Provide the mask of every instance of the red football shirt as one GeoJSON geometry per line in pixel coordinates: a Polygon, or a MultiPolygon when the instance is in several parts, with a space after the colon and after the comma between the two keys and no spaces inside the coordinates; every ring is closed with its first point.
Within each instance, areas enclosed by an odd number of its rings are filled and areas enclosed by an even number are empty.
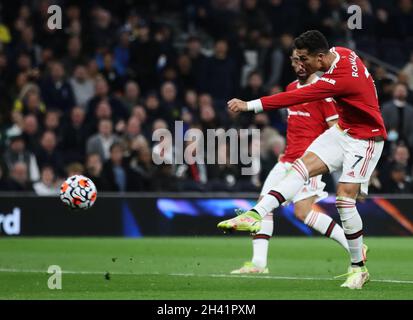
{"type": "MultiPolygon", "coordinates": [[[[301,157],[312,142],[329,127],[327,122],[339,118],[336,110],[334,101],[330,98],[325,99],[295,105],[288,107],[287,134],[287,145],[283,157],[279,160],[282,162],[294,162],[297,158],[301,157]]],[[[299,81],[294,81],[287,86],[286,91],[291,91],[306,86],[300,86],[299,81]]]]}
{"type": "Polygon", "coordinates": [[[378,103],[377,94],[374,82],[366,67],[358,56],[352,50],[341,47],[336,47],[329,50],[336,54],[336,58],[331,67],[317,82],[306,87],[261,98],[261,102],[264,110],[281,108],[292,105],[319,100],[330,97],[334,98],[337,104],[337,111],[339,115],[338,125],[349,133],[352,137],[360,139],[369,139],[375,137],[382,137],[386,139],[387,135],[383,120],[378,103]]]}

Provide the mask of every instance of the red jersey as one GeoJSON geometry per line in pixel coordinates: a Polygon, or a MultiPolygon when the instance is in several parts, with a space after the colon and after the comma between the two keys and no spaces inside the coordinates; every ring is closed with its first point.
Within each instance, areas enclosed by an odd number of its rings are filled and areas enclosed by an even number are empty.
{"type": "MultiPolygon", "coordinates": [[[[332,98],[324,99],[295,105],[288,107],[287,134],[287,143],[285,152],[280,161],[283,162],[293,162],[297,159],[302,156],[311,143],[320,135],[329,128],[327,122],[339,118],[332,98]]],[[[297,80],[288,85],[286,89],[287,92],[310,85],[311,84],[301,86],[297,80]]]]}
{"type": "Polygon", "coordinates": [[[260,100],[264,110],[281,108],[292,105],[319,100],[330,97],[333,97],[337,104],[337,111],[339,115],[338,125],[351,136],[358,139],[369,139],[375,137],[382,137],[386,139],[387,135],[383,120],[378,103],[377,94],[374,82],[366,67],[358,56],[352,50],[341,47],[331,48],[330,51],[336,54],[336,58],[331,67],[318,81],[306,87],[274,95],[261,98],[260,100]]]}

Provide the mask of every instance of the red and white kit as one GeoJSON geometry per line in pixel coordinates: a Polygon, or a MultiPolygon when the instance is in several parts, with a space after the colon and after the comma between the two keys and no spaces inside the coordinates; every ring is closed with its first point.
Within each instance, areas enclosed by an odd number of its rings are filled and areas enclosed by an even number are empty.
{"type": "Polygon", "coordinates": [[[361,183],[361,192],[367,195],[369,179],[380,157],[387,134],[378,104],[376,89],[372,78],[362,61],[352,50],[341,47],[336,47],[329,50],[337,56],[330,69],[316,82],[306,87],[266,97],[250,102],[250,106],[257,111],[282,108],[288,106],[333,97],[337,104],[337,111],[339,115],[338,125],[332,127],[321,135],[306,149],[316,154],[328,167],[331,172],[342,168],[343,172],[339,180],[340,182],[361,183]]]}
{"type": "MultiPolygon", "coordinates": [[[[297,104],[288,108],[287,133],[287,144],[284,154],[279,161],[270,172],[265,181],[260,195],[265,195],[284,178],[295,160],[302,156],[310,144],[320,135],[329,128],[327,122],[338,118],[334,101],[330,98],[320,100],[308,103],[297,104]]],[[[325,183],[321,181],[322,175],[314,177],[310,178],[297,195],[292,200],[294,203],[299,201],[305,199],[315,196],[320,200],[329,195],[324,191],[325,183]]],[[[294,90],[305,86],[301,86],[298,81],[294,81],[287,86],[286,91],[294,90]]],[[[319,80],[316,77],[315,81],[319,80]]]]}

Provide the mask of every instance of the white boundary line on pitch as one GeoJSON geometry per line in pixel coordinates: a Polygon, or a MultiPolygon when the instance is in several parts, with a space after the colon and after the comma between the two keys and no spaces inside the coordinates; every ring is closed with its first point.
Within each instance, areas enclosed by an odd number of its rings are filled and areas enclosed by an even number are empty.
{"type": "MultiPolygon", "coordinates": [[[[155,273],[132,273],[126,272],[94,271],[78,271],[62,270],[63,274],[95,275],[103,275],[107,272],[112,275],[163,275],[170,276],[193,277],[201,277],[224,278],[268,279],[281,280],[295,280],[318,281],[340,281],[339,279],[316,277],[298,277],[288,276],[254,275],[240,275],[232,274],[234,275],[218,274],[204,274],[182,273],[173,273],[169,274],[155,273]]],[[[47,270],[27,269],[0,268],[0,273],[41,273],[48,274],[47,270]]],[[[371,282],[388,283],[413,284],[413,280],[404,280],[382,279],[372,279],[371,282]]]]}

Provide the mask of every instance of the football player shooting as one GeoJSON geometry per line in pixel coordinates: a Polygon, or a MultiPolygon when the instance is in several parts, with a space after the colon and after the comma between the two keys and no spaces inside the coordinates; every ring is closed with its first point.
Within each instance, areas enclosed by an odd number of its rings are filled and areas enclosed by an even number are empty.
{"type": "Polygon", "coordinates": [[[295,161],[288,175],[274,187],[249,211],[219,225],[223,229],[245,230],[254,233],[260,230],[262,218],[286,201],[290,201],[310,178],[325,173],[343,170],[337,188],[336,204],[348,243],[351,259],[351,264],[346,275],[346,281],[340,286],[360,290],[369,279],[369,274],[363,259],[363,224],[356,207],[356,199],[359,193],[367,194],[369,179],[380,158],[387,134],[378,104],[377,94],[373,80],[362,61],[352,50],[342,47],[329,48],[326,38],[318,31],[312,30],[304,33],[294,40],[294,44],[301,62],[309,74],[319,71],[325,72],[319,81],[305,87],[247,102],[235,98],[228,102],[229,109],[235,112],[252,111],[256,112],[287,107],[293,105],[332,97],[336,100],[339,117],[338,124],[332,127],[316,138],[301,158],[295,161]]]}
{"type": "MultiPolygon", "coordinates": [[[[287,144],[285,152],[266,178],[261,193],[259,200],[284,178],[290,169],[293,162],[303,154],[312,141],[326,130],[337,123],[337,114],[334,101],[330,98],[304,104],[295,105],[288,108],[287,133],[287,144]]],[[[324,190],[325,184],[320,180],[323,176],[319,175],[310,179],[292,200],[294,204],[294,215],[308,226],[328,237],[334,239],[348,252],[348,244],[343,230],[330,216],[312,209],[313,204],[327,196],[324,190]]],[[[269,240],[272,236],[274,227],[273,214],[270,213],[263,217],[261,228],[253,237],[253,255],[252,260],[247,262],[239,269],[234,270],[230,273],[236,274],[257,273],[268,273],[267,262],[269,240]]],[[[291,58],[291,65],[298,79],[287,86],[286,90],[288,91],[303,87],[319,80],[318,75],[307,73],[303,65],[299,63],[299,57],[294,49],[291,58]]]]}

